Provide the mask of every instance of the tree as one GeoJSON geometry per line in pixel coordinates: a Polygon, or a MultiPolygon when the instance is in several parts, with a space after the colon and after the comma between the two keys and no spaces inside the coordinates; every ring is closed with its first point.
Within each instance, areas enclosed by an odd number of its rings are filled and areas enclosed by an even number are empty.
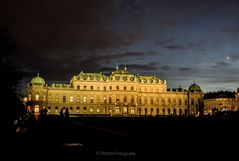
{"type": "Polygon", "coordinates": [[[10,57],[14,52],[14,44],[12,38],[8,32],[7,27],[3,26],[5,27],[0,27],[0,83],[1,99],[0,120],[3,128],[2,133],[4,133],[8,136],[12,134],[14,129],[13,122],[18,117],[22,114],[24,108],[19,96],[17,92],[17,88],[22,78],[23,74],[18,66],[12,64],[9,59],[10,57]]]}

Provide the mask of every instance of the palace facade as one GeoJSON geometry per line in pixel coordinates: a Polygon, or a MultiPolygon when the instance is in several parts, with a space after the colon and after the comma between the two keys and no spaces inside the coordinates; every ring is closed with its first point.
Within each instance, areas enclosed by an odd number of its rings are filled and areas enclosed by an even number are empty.
{"type": "Polygon", "coordinates": [[[203,93],[200,87],[194,83],[187,90],[180,87],[176,89],[167,89],[167,84],[165,80],[162,80],[154,76],[143,76],[130,73],[127,69],[121,70],[117,68],[115,72],[114,70],[109,76],[101,73],[86,73],[81,70],[80,74],[74,75],[68,84],[47,84],[43,78],[39,76],[39,72],[31,81],[28,85],[27,94],[27,107],[29,110],[33,110],[37,113],[44,108],[48,108],[48,114],[59,114],[60,110],[68,108],[70,114],[93,115],[114,115],[137,116],[144,115],[148,116],[167,115],[197,115],[203,112],[203,93]]]}

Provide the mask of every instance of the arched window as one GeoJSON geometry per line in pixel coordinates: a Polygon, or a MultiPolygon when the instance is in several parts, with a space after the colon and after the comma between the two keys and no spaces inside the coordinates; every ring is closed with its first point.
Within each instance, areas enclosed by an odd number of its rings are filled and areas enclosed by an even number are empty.
{"type": "Polygon", "coordinates": [[[146,109],[145,107],[145,115],[147,115],[148,111],[147,107],[146,109]]]}
{"type": "Polygon", "coordinates": [[[168,107],[168,115],[172,114],[171,113],[171,111],[168,107]]]}
{"type": "Polygon", "coordinates": [[[182,115],[182,109],[179,109],[179,115],[182,115]]]}

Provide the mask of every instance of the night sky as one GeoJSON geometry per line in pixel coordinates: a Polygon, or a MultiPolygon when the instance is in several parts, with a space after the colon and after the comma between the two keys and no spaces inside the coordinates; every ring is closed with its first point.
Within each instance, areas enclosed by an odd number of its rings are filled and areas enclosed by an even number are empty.
{"type": "Polygon", "coordinates": [[[224,90],[235,91],[239,86],[239,0],[64,0],[34,0],[2,0],[0,3],[0,25],[7,25],[16,43],[15,55],[12,56],[12,60],[15,64],[20,65],[27,74],[25,80],[30,81],[36,74],[39,68],[40,74],[48,83],[55,82],[69,82],[73,75],[79,74],[81,70],[88,72],[102,72],[107,74],[114,70],[117,63],[123,68],[124,64],[127,64],[127,69],[133,73],[141,75],[154,75],[163,80],[167,80],[168,88],[177,88],[180,84],[182,88],[187,88],[194,82],[200,86],[204,92],[224,90]]]}

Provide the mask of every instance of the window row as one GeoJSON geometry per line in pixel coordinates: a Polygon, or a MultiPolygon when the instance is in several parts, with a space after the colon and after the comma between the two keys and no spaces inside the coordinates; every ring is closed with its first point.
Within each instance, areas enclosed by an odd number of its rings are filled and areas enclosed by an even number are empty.
{"type": "MultiPolygon", "coordinates": [[[[166,98],[156,97],[151,97],[139,96],[138,95],[137,100],[135,96],[109,96],[103,96],[103,97],[99,95],[97,96],[68,96],[64,95],[62,96],[58,95],[58,94],[54,96],[54,101],[52,95],[50,95],[52,94],[48,95],[48,102],[73,103],[107,103],[111,104],[116,103],[128,103],[142,105],[186,105],[188,104],[188,100],[185,98],[169,98],[171,97],[166,98]]],[[[190,98],[190,105],[194,105],[197,104],[196,99],[192,98],[190,98]]],[[[35,101],[41,101],[40,96],[41,95],[37,94],[35,96],[35,101]]],[[[44,93],[42,100],[42,101],[46,101],[46,96],[44,93]]],[[[31,101],[31,95],[29,95],[29,101],[31,101]]]]}

